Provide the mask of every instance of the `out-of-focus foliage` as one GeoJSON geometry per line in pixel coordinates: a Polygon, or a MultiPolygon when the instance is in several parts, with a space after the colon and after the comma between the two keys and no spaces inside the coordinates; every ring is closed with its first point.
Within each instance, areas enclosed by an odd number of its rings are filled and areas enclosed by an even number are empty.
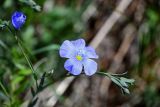
{"type": "Polygon", "coordinates": [[[148,7],[145,13],[145,17],[144,21],[140,27],[139,32],[139,46],[140,44],[139,51],[139,63],[137,67],[139,69],[134,74],[137,78],[137,85],[139,89],[136,89],[135,92],[136,92],[135,96],[137,95],[139,99],[138,98],[139,102],[137,105],[139,106],[152,107],[159,107],[160,103],[160,92],[159,94],[160,87],[159,83],[160,79],[160,73],[159,69],[160,65],[159,61],[160,57],[160,41],[159,43],[160,38],[159,33],[160,35],[160,23],[159,25],[160,19],[160,15],[158,9],[155,7],[151,6],[149,7],[148,7]]]}

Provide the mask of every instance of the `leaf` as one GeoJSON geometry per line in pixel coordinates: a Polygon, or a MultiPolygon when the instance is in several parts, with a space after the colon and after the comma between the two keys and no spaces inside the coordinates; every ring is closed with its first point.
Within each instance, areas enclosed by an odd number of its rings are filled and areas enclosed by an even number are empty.
{"type": "Polygon", "coordinates": [[[45,81],[46,72],[44,72],[40,81],[40,83],[38,87],[38,91],[41,91],[42,87],[43,89],[44,79],[45,81]]]}
{"type": "Polygon", "coordinates": [[[34,97],[36,93],[35,92],[32,86],[31,88],[31,92],[33,97],[34,97]]]}
{"type": "Polygon", "coordinates": [[[120,80],[121,85],[125,87],[128,87],[127,83],[124,81],[120,80]]]}
{"type": "Polygon", "coordinates": [[[33,69],[33,65],[31,61],[25,51],[23,46],[20,41],[20,39],[16,36],[18,35],[14,35],[15,39],[17,40],[18,44],[19,47],[27,62],[30,68],[31,69],[34,76],[34,80],[35,78],[37,80],[35,77],[36,77],[35,74],[36,76],[34,68],[33,69]]]}
{"type": "Polygon", "coordinates": [[[27,106],[30,107],[34,107],[34,106],[38,100],[38,96],[37,98],[30,102],[31,103],[27,106]]]}
{"type": "Polygon", "coordinates": [[[113,77],[112,76],[111,80],[120,87],[121,87],[121,88],[125,93],[130,94],[129,90],[127,89],[129,88],[125,88],[120,82],[117,78],[113,77]]]}
{"type": "Polygon", "coordinates": [[[9,99],[10,97],[5,87],[0,80],[0,86],[6,95],[6,97],[7,95],[9,99]]]}
{"type": "Polygon", "coordinates": [[[46,72],[43,73],[45,74],[43,74],[41,79],[40,82],[40,86],[43,86],[45,78],[46,72]]]}
{"type": "Polygon", "coordinates": [[[9,25],[9,21],[4,20],[4,21],[0,19],[0,28],[3,28],[7,25],[9,25]]]}
{"type": "Polygon", "coordinates": [[[150,24],[156,24],[159,19],[159,15],[157,11],[156,13],[156,11],[152,9],[148,9],[147,11],[147,15],[149,18],[151,22],[150,24]]]}
{"type": "Polygon", "coordinates": [[[111,78],[112,82],[113,82],[119,86],[122,87],[121,83],[116,79],[118,78],[112,77],[111,78]]]}
{"type": "Polygon", "coordinates": [[[120,74],[113,74],[115,75],[103,72],[97,72],[97,74],[104,76],[105,76],[109,77],[112,81],[113,82],[120,87],[123,93],[131,94],[130,93],[128,87],[129,87],[128,83],[131,84],[133,84],[135,80],[133,79],[129,79],[122,77],[120,77],[120,74]]]}
{"type": "Polygon", "coordinates": [[[128,94],[130,94],[129,90],[127,88],[123,88],[123,91],[128,94]]]}
{"type": "Polygon", "coordinates": [[[8,49],[7,45],[1,40],[0,41],[0,47],[1,45],[4,49],[8,49]]]}
{"type": "Polygon", "coordinates": [[[8,8],[12,6],[14,1],[10,0],[5,0],[4,4],[3,2],[3,7],[7,9],[8,8]]]}
{"type": "Polygon", "coordinates": [[[26,76],[31,74],[33,72],[29,69],[23,69],[18,72],[19,75],[23,75],[26,76]]]}
{"type": "Polygon", "coordinates": [[[39,12],[40,10],[41,12],[41,6],[37,4],[34,0],[19,0],[20,2],[25,4],[29,6],[33,9],[39,12]]]}
{"type": "Polygon", "coordinates": [[[58,50],[60,46],[55,44],[51,45],[50,45],[39,49],[34,51],[33,54],[38,54],[43,52],[48,51],[58,50]]]}
{"type": "Polygon", "coordinates": [[[7,100],[9,100],[8,96],[7,96],[3,93],[0,91],[0,99],[7,100]]]}
{"type": "Polygon", "coordinates": [[[24,76],[21,76],[17,75],[13,77],[15,78],[12,80],[12,84],[15,86],[19,83],[24,79],[24,76]]]}
{"type": "Polygon", "coordinates": [[[104,72],[97,72],[97,74],[104,76],[106,76],[110,78],[114,76],[109,75],[111,74],[110,73],[104,72]]]}
{"type": "Polygon", "coordinates": [[[132,84],[136,81],[133,79],[129,79],[122,77],[120,77],[120,80],[124,81],[128,83],[132,84]]]}
{"type": "Polygon", "coordinates": [[[38,78],[36,74],[34,73],[33,72],[33,76],[35,80],[38,80],[38,78]]]}
{"type": "Polygon", "coordinates": [[[25,31],[24,30],[22,36],[23,36],[22,40],[22,44],[25,46],[23,47],[27,46],[27,49],[24,49],[29,52],[30,51],[34,48],[37,43],[35,36],[34,38],[34,34],[35,30],[34,27],[30,25],[30,26],[27,27],[25,31]]]}

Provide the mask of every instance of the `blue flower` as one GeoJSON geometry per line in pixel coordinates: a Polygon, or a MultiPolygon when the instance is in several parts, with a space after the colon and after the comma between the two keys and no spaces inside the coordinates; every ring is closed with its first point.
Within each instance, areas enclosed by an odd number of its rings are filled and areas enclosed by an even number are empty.
{"type": "Polygon", "coordinates": [[[85,41],[83,39],[79,39],[74,41],[65,40],[62,44],[60,48],[60,51],[59,52],[61,57],[68,58],[64,65],[64,68],[70,73],[74,75],[79,75],[82,71],[84,68],[84,73],[89,76],[93,75],[93,73],[94,75],[97,69],[97,64],[96,62],[92,60],[92,58],[97,59],[98,59],[98,56],[93,48],[89,46],[87,48],[85,45],[85,41]]]}
{"type": "Polygon", "coordinates": [[[15,11],[12,15],[11,21],[12,19],[12,25],[13,25],[15,29],[20,29],[22,27],[26,20],[26,15],[25,17],[24,13],[16,11],[16,13],[15,11]]]}

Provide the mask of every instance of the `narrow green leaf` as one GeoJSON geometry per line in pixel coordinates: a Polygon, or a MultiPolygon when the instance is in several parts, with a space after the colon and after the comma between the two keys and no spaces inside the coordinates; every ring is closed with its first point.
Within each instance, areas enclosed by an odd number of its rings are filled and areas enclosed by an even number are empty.
{"type": "Polygon", "coordinates": [[[23,69],[18,72],[19,75],[23,75],[26,76],[31,74],[33,72],[29,69],[23,69]]]}
{"type": "Polygon", "coordinates": [[[136,81],[133,79],[129,79],[122,77],[120,77],[120,80],[124,81],[128,83],[134,83],[136,81]]]}
{"type": "Polygon", "coordinates": [[[31,92],[33,97],[34,97],[36,93],[35,92],[32,86],[31,88],[31,92]]]}
{"type": "Polygon", "coordinates": [[[111,77],[112,82],[113,82],[119,86],[122,87],[121,83],[114,77],[111,77]]]}
{"type": "Polygon", "coordinates": [[[111,78],[111,77],[110,73],[104,72],[97,72],[96,74],[103,76],[107,76],[107,77],[111,78]]]}
{"type": "Polygon", "coordinates": [[[128,86],[126,82],[121,80],[120,81],[120,82],[122,86],[127,88],[128,86]]]}
{"type": "Polygon", "coordinates": [[[12,80],[12,83],[15,87],[16,85],[16,84],[20,83],[23,79],[24,81],[24,76],[21,76],[17,75],[13,77],[15,78],[12,80]]]}
{"type": "Polygon", "coordinates": [[[128,94],[130,94],[129,90],[127,88],[123,88],[124,92],[128,94]]]}
{"type": "Polygon", "coordinates": [[[29,6],[35,10],[37,11],[41,11],[41,7],[33,0],[19,0],[20,2],[25,4],[29,6]]]}
{"type": "Polygon", "coordinates": [[[33,106],[37,103],[38,99],[38,96],[37,98],[30,102],[31,103],[27,106],[30,107],[35,107],[33,106]]]}
{"type": "Polygon", "coordinates": [[[9,26],[9,21],[4,20],[4,21],[0,19],[0,28],[3,28],[7,26],[8,24],[9,26]]]}
{"type": "Polygon", "coordinates": [[[6,89],[2,83],[1,82],[0,80],[0,86],[6,95],[7,96],[10,98],[10,97],[6,89]]]}
{"type": "Polygon", "coordinates": [[[34,51],[33,54],[38,54],[43,52],[48,51],[58,50],[60,46],[55,44],[51,45],[50,45],[42,48],[34,51]]]}
{"type": "Polygon", "coordinates": [[[40,83],[38,87],[38,91],[42,91],[41,90],[43,87],[46,74],[46,72],[44,72],[40,81],[40,83]]]}
{"type": "Polygon", "coordinates": [[[7,100],[9,100],[8,96],[7,96],[2,92],[0,90],[0,99],[7,100]]]}
{"type": "Polygon", "coordinates": [[[0,41],[0,47],[1,45],[4,49],[8,49],[7,45],[1,40],[0,41]]]}
{"type": "Polygon", "coordinates": [[[29,66],[32,71],[34,78],[36,82],[36,85],[38,88],[37,77],[35,73],[35,69],[34,71],[33,65],[27,54],[26,54],[22,44],[21,45],[21,41],[16,34],[16,30],[13,31],[10,27],[11,26],[6,25],[8,29],[14,37],[17,42],[20,49],[25,58],[25,59],[27,62],[29,66]]]}

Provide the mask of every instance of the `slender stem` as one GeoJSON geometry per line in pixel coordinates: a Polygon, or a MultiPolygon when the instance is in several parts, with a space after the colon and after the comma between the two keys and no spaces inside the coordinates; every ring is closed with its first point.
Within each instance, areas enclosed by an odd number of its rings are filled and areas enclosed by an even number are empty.
{"type": "MultiPolygon", "coordinates": [[[[108,77],[109,78],[111,78],[112,77],[110,73],[102,72],[96,72],[97,75],[105,76],[104,75],[108,77]]],[[[52,84],[53,84],[53,80],[52,82],[50,82],[43,87],[41,91],[52,84]]],[[[66,77],[68,77],[75,76],[69,73],[63,78],[60,78],[63,79],[66,77]]],[[[83,72],[79,75],[82,75],[86,73],[83,72]]],[[[50,75],[46,75],[48,76],[44,76],[47,77],[52,76],[50,75]]]]}
{"type": "Polygon", "coordinates": [[[106,75],[104,76],[111,77],[111,74],[106,72],[97,72],[95,73],[102,76],[106,75]]]}
{"type": "Polygon", "coordinates": [[[6,95],[9,99],[10,103],[10,107],[11,107],[12,100],[10,96],[4,86],[0,80],[0,86],[6,95]]]}
{"type": "Polygon", "coordinates": [[[17,42],[19,47],[27,62],[33,74],[34,78],[36,82],[36,87],[38,88],[37,76],[36,75],[35,71],[33,67],[33,63],[32,65],[31,61],[25,52],[19,39],[16,34],[16,30],[15,32],[7,25],[6,25],[8,29],[14,37],[17,42]]]}
{"type": "Polygon", "coordinates": [[[1,82],[0,80],[0,85],[2,89],[6,95],[6,96],[10,97],[7,91],[4,86],[1,82]]]}
{"type": "MultiPolygon", "coordinates": [[[[96,72],[96,74],[102,76],[106,76],[111,79],[112,78],[114,77],[116,79],[114,76],[119,76],[124,75],[128,72],[126,72],[122,74],[115,74],[104,72],[96,72]]],[[[54,81],[50,82],[43,87],[41,91],[52,84],[54,83],[52,82],[54,81]]],[[[63,78],[60,78],[63,79],[66,77],[68,77],[75,76],[69,73],[63,78]]],[[[79,75],[82,75],[86,73],[83,72],[79,75]]],[[[47,75],[44,77],[48,77],[52,75],[47,75]]],[[[124,88],[120,86],[122,89],[124,88]]],[[[41,77],[41,79],[42,79],[42,78],[41,77]]],[[[39,93],[39,92],[38,91],[38,93],[39,93]]]]}
{"type": "Polygon", "coordinates": [[[129,72],[125,72],[121,74],[113,74],[111,73],[112,76],[122,76],[127,74],[129,72]]]}
{"type": "Polygon", "coordinates": [[[23,54],[27,62],[30,67],[31,71],[32,70],[34,77],[36,80],[36,85],[38,89],[38,85],[37,78],[35,72],[35,71],[32,64],[31,63],[30,59],[29,58],[25,52],[20,42],[19,41],[18,37],[15,35],[15,37],[21,50],[21,51],[23,54]]]}
{"type": "Polygon", "coordinates": [[[96,74],[109,76],[122,76],[127,74],[127,72],[125,72],[121,74],[116,74],[104,72],[97,72],[96,74]]]}

